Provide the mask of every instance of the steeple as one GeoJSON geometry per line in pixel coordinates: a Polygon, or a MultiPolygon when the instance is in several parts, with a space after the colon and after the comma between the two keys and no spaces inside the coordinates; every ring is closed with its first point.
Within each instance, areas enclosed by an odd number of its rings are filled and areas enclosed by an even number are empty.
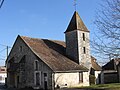
{"type": "Polygon", "coordinates": [[[75,11],[71,20],[68,26],[66,31],[65,32],[65,33],[68,32],[72,31],[77,30],[88,32],[89,32],[82,20],[79,15],[77,11],[75,11]]]}
{"type": "Polygon", "coordinates": [[[91,61],[90,50],[90,43],[89,38],[90,40],[89,33],[89,32],[82,20],[79,15],[78,12],[75,11],[71,20],[66,31],[65,32],[66,50],[66,54],[69,58],[77,63],[85,66],[90,69],[91,65],[91,61]]]}

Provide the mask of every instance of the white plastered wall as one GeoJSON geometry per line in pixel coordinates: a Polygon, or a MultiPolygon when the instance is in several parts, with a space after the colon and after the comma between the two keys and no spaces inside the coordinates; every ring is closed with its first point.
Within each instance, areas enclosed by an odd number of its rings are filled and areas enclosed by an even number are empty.
{"type": "Polygon", "coordinates": [[[101,71],[95,71],[95,74],[96,80],[95,84],[99,84],[99,74],[101,74],[101,71]]]}
{"type": "Polygon", "coordinates": [[[2,80],[0,80],[0,83],[5,83],[5,78],[7,77],[7,73],[0,73],[0,76],[2,80]]]}
{"type": "Polygon", "coordinates": [[[80,81],[79,72],[74,72],[76,73],[55,73],[54,78],[55,84],[55,88],[58,84],[60,87],[65,87],[63,86],[69,87],[82,86],[89,86],[89,72],[83,72],[83,82],[81,83],[80,81]]]}

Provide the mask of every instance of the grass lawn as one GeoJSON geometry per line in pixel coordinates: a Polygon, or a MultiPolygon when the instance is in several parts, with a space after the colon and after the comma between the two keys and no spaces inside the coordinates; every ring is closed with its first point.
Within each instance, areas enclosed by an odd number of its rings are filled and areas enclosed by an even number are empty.
{"type": "Polygon", "coordinates": [[[99,89],[110,90],[120,90],[120,83],[114,83],[110,84],[106,84],[94,85],[89,86],[85,87],[75,87],[79,89],[80,88],[90,89],[94,89],[99,90],[99,89]]]}

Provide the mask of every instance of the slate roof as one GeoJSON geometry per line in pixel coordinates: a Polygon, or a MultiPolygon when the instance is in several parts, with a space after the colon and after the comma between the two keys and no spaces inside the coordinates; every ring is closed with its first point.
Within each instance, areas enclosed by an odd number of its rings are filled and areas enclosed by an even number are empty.
{"type": "Polygon", "coordinates": [[[92,68],[96,71],[101,71],[102,69],[100,65],[97,64],[99,63],[97,63],[95,58],[92,56],[91,55],[91,60],[92,68]]]}
{"type": "Polygon", "coordinates": [[[120,62],[120,58],[116,59],[113,59],[111,60],[101,68],[104,70],[117,70],[117,66],[120,62]]]}
{"type": "Polygon", "coordinates": [[[33,52],[35,54],[46,64],[54,71],[57,72],[64,72],[68,71],[66,72],[73,71],[87,71],[89,70],[85,67],[76,63],[67,57],[66,58],[65,51],[65,42],[61,41],[49,40],[45,39],[29,38],[31,37],[20,36],[21,38],[28,46],[33,52]]]}
{"type": "Polygon", "coordinates": [[[83,22],[79,15],[77,11],[75,11],[71,20],[65,32],[65,33],[68,32],[72,31],[77,30],[88,32],[89,32],[89,31],[83,22]]]}

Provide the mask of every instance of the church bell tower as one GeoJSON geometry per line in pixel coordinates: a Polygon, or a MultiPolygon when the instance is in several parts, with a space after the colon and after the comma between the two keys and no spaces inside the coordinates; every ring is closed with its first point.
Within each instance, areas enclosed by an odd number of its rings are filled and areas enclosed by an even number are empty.
{"type": "Polygon", "coordinates": [[[77,11],[75,11],[69,24],[65,32],[66,46],[66,55],[75,62],[79,64],[83,65],[89,69],[90,69],[91,65],[91,61],[90,50],[90,43],[89,38],[90,40],[89,34],[90,32],[86,27],[79,15],[77,11]]]}

